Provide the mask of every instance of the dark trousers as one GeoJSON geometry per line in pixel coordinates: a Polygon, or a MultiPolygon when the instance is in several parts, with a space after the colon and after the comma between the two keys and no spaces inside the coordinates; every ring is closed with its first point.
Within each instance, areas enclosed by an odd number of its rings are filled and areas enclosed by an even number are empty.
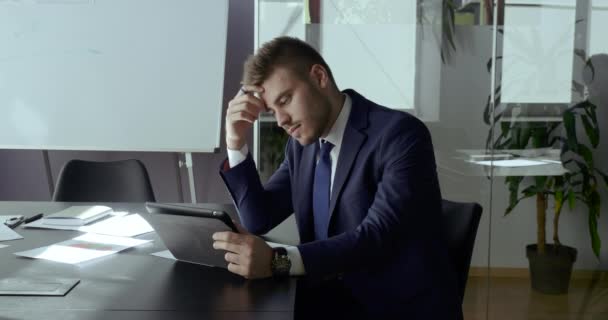
{"type": "Polygon", "coordinates": [[[355,300],[348,289],[344,287],[343,282],[337,279],[330,280],[319,283],[312,283],[305,278],[300,278],[298,282],[296,293],[295,316],[295,320],[306,320],[310,319],[319,320],[330,319],[334,320],[341,319],[371,319],[367,314],[365,309],[362,304],[355,300]]]}
{"type": "MultiPolygon", "coordinates": [[[[396,319],[419,320],[462,320],[462,313],[460,302],[454,299],[453,294],[446,293],[440,288],[432,288],[398,305],[396,310],[389,310],[385,309],[370,311],[359,301],[354,298],[349,289],[344,286],[342,281],[336,279],[313,284],[304,277],[298,280],[296,293],[295,320],[350,319],[380,319],[385,320],[396,319]]],[[[395,293],[387,292],[372,293],[378,298],[388,298],[395,293]]]]}

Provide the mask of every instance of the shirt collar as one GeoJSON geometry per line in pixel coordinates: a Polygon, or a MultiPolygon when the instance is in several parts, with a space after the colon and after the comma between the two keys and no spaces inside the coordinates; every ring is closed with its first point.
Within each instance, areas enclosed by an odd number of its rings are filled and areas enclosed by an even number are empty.
{"type": "Polygon", "coordinates": [[[352,101],[348,94],[343,93],[345,97],[344,103],[340,112],[337,118],[329,132],[326,137],[321,139],[328,141],[334,145],[334,146],[339,147],[343,139],[345,129],[352,107],[352,101]]]}

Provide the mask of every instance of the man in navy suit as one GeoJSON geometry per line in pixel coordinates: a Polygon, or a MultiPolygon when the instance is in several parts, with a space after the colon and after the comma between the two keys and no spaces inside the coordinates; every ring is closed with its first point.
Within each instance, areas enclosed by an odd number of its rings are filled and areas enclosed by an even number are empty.
{"type": "Polygon", "coordinates": [[[318,318],[345,313],[358,318],[445,319],[461,319],[462,313],[456,290],[455,274],[448,259],[447,248],[441,230],[441,198],[430,134],[424,124],[413,116],[375,104],[353,90],[340,91],[333,78],[330,68],[316,51],[304,42],[293,38],[281,37],[268,42],[246,61],[242,89],[229,104],[226,117],[226,140],[229,154],[220,171],[236,204],[244,227],[241,233],[223,232],[214,234],[214,248],[227,251],[225,257],[230,271],[250,279],[289,275],[300,276],[296,300],[296,316],[318,318]],[[262,185],[246,143],[248,133],[262,111],[273,112],[278,124],[290,135],[285,152],[285,160],[266,184],[262,185]],[[294,212],[302,244],[297,246],[271,249],[257,234],[264,234],[283,221],[294,212]]]}

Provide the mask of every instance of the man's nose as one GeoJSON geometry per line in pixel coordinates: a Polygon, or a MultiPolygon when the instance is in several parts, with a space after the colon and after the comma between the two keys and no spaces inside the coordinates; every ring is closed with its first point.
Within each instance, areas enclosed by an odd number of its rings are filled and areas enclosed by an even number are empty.
{"type": "Polygon", "coordinates": [[[275,118],[277,122],[277,124],[281,127],[283,127],[290,124],[290,117],[284,111],[276,110],[275,113],[275,118]]]}

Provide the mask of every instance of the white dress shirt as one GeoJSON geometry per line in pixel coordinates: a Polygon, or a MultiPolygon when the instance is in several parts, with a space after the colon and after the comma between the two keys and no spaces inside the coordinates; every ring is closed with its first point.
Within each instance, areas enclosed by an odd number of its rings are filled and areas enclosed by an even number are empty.
{"type": "MultiPolygon", "coordinates": [[[[333,189],[333,185],[335,173],[340,152],[345,128],[352,108],[352,102],[350,97],[346,94],[344,94],[345,100],[341,110],[334,124],[326,136],[321,138],[321,140],[325,140],[333,144],[334,146],[330,152],[331,164],[331,177],[330,194],[333,189]]],[[[294,246],[286,246],[287,253],[291,261],[290,275],[305,275],[305,270],[299,250],[294,246]]],[[[228,160],[231,168],[236,166],[245,160],[249,152],[247,144],[245,145],[239,150],[234,150],[228,149],[228,160]]]]}

